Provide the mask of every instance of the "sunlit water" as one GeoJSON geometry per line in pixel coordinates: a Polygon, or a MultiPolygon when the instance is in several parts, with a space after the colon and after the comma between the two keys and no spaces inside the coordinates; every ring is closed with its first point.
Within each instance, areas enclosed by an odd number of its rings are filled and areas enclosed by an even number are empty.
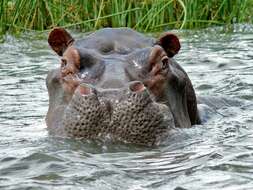
{"type": "Polygon", "coordinates": [[[176,58],[189,74],[198,95],[204,96],[225,97],[232,101],[217,108],[203,125],[193,127],[189,129],[179,129],[170,136],[165,144],[154,148],[137,147],[132,145],[91,142],[57,138],[48,135],[44,120],[48,105],[48,99],[45,81],[47,71],[58,66],[58,57],[48,48],[46,34],[26,34],[19,38],[6,35],[0,48],[0,189],[99,189],[104,190],[129,189],[133,190],[156,189],[174,189],[178,187],[197,190],[225,189],[230,190],[253,189],[253,50],[253,25],[237,25],[232,33],[224,33],[223,28],[218,28],[193,31],[179,31],[182,43],[182,49],[176,58]]]}

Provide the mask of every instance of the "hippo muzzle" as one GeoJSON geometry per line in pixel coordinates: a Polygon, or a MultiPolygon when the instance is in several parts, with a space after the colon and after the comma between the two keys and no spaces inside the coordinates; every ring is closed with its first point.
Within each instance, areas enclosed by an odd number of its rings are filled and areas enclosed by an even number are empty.
{"type": "Polygon", "coordinates": [[[73,137],[93,139],[101,139],[109,136],[112,139],[144,145],[150,145],[159,144],[168,134],[170,128],[174,127],[173,117],[168,106],[154,102],[145,86],[140,82],[132,82],[127,89],[120,89],[119,95],[118,99],[110,99],[110,97],[99,97],[96,89],[87,84],[82,83],[76,90],[64,112],[63,119],[62,121],[64,130],[67,136],[73,137]]]}

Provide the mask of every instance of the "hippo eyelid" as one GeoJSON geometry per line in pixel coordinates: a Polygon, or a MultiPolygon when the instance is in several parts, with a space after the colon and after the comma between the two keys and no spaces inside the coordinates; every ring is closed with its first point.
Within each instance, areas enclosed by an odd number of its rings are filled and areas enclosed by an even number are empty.
{"type": "Polygon", "coordinates": [[[61,60],[61,66],[64,67],[67,65],[67,60],[63,58],[61,60]]]}
{"type": "Polygon", "coordinates": [[[162,68],[163,70],[168,68],[169,64],[169,58],[166,56],[164,56],[161,61],[162,63],[162,68]]]}

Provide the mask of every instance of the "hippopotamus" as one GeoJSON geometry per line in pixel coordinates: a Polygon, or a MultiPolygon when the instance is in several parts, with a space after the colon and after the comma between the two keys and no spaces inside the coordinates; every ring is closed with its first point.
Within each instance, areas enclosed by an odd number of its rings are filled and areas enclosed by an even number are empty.
{"type": "Polygon", "coordinates": [[[107,28],[101,29],[90,34],[81,39],[75,40],[67,30],[57,27],[50,32],[48,38],[48,42],[50,46],[60,57],[60,61],[59,68],[49,71],[46,81],[49,97],[49,107],[46,118],[46,122],[50,134],[72,138],[95,139],[108,139],[143,145],[153,145],[158,144],[168,137],[171,129],[176,127],[183,128],[187,128],[200,123],[200,119],[197,106],[197,100],[193,86],[189,77],[183,68],[173,58],[179,51],[181,47],[179,39],[175,34],[168,32],[163,33],[160,37],[156,38],[146,36],[132,29],[126,28],[107,28]]]}

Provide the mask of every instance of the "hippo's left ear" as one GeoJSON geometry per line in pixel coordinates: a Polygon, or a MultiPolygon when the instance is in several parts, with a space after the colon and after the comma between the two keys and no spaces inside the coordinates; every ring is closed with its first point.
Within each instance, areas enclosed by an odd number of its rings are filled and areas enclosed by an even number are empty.
{"type": "Polygon", "coordinates": [[[48,42],[52,49],[60,56],[62,56],[64,52],[67,48],[74,40],[72,37],[64,28],[56,27],[50,33],[48,37],[48,42]]]}
{"type": "Polygon", "coordinates": [[[179,52],[179,51],[181,47],[178,37],[174,34],[169,32],[164,34],[157,40],[156,44],[160,45],[161,46],[162,46],[166,53],[167,53],[168,57],[172,57],[179,52]]]}

